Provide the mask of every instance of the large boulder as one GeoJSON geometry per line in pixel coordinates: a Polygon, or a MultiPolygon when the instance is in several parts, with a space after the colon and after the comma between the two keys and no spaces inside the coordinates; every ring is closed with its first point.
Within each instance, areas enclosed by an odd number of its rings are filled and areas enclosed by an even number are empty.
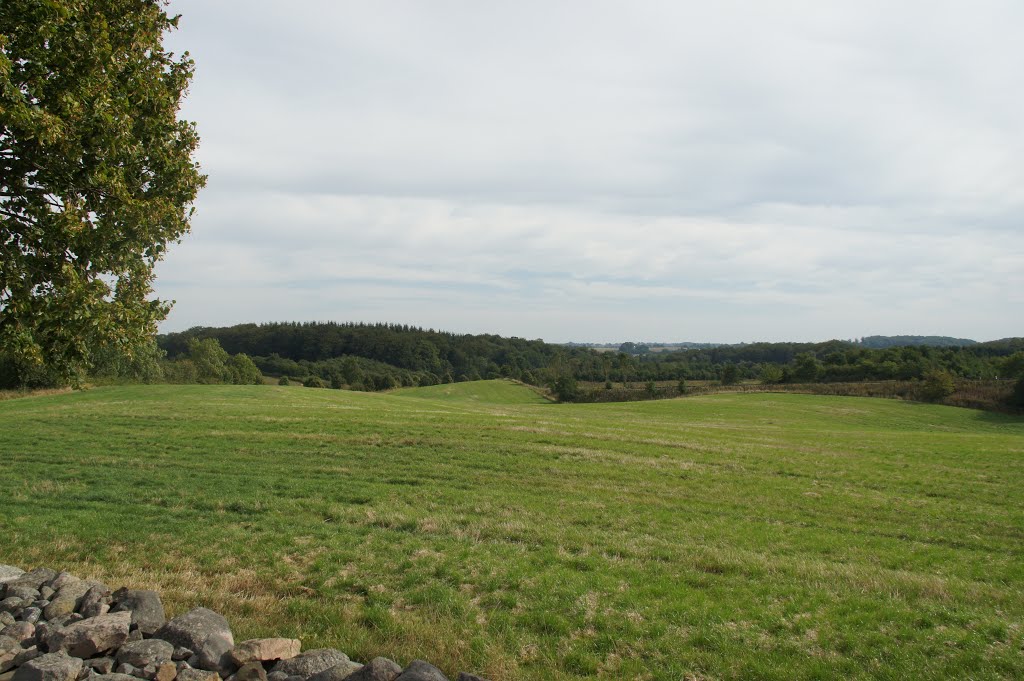
{"type": "Polygon", "coordinates": [[[76,681],[83,664],[83,660],[68,655],[63,652],[55,652],[43,655],[27,662],[15,671],[12,681],[76,681]]]}
{"type": "Polygon", "coordinates": [[[314,649],[302,653],[290,659],[280,661],[272,668],[271,672],[282,672],[290,676],[300,676],[308,679],[310,677],[334,666],[350,661],[347,655],[336,649],[314,649]]]}
{"type": "Polygon", "coordinates": [[[48,636],[46,643],[51,652],[64,651],[76,657],[87,658],[118,648],[129,638],[130,613],[122,612],[120,613],[108,613],[74,623],[55,631],[48,636]]]}
{"type": "Polygon", "coordinates": [[[436,667],[422,660],[413,660],[396,679],[395,681],[449,681],[445,675],[436,667]]]}
{"type": "Polygon", "coordinates": [[[138,628],[144,635],[151,636],[166,623],[165,613],[157,592],[151,590],[125,589],[118,589],[112,596],[110,611],[115,612],[127,611],[132,613],[131,628],[138,628]]]}
{"type": "Polygon", "coordinates": [[[232,660],[236,666],[241,667],[252,661],[265,662],[290,659],[299,654],[301,647],[301,641],[297,639],[277,638],[266,638],[262,639],[253,639],[241,642],[235,646],[230,655],[232,660]]]}
{"type": "Polygon", "coordinates": [[[392,660],[381,657],[376,657],[367,664],[347,677],[346,681],[394,681],[402,672],[402,667],[392,660]]]}
{"type": "Polygon", "coordinates": [[[223,658],[233,648],[234,642],[230,628],[225,618],[216,612],[200,607],[192,610],[169,621],[155,633],[154,637],[194,651],[197,666],[202,669],[212,671],[220,671],[228,661],[223,658]]]}

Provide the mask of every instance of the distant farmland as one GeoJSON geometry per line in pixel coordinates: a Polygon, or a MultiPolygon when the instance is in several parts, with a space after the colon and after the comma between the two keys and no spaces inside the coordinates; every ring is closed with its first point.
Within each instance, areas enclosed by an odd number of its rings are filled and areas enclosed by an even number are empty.
{"type": "Polygon", "coordinates": [[[649,678],[662,679],[1023,678],[1024,662],[1024,418],[891,400],[788,394],[724,394],[621,404],[553,404],[519,384],[489,380],[375,394],[272,386],[145,386],[113,387],[0,402],[0,452],[4,493],[0,500],[0,563],[53,566],[109,582],[161,589],[174,614],[199,603],[226,613],[238,639],[280,635],[302,637],[305,647],[336,646],[360,661],[382,654],[403,662],[423,656],[450,672],[463,668],[493,679],[649,678]]]}

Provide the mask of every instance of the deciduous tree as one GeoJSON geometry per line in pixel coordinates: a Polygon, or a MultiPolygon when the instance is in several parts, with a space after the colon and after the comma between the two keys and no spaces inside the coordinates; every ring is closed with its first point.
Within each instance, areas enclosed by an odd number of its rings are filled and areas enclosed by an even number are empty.
{"type": "Polygon", "coordinates": [[[178,109],[194,71],[188,53],[176,56],[162,47],[164,33],[175,28],[178,20],[165,14],[165,0],[3,0],[0,4],[0,379],[9,383],[34,384],[74,382],[99,346],[129,349],[153,334],[156,325],[170,310],[167,302],[151,299],[154,264],[190,229],[191,205],[205,180],[192,156],[199,140],[193,123],[178,119],[178,109]]]}

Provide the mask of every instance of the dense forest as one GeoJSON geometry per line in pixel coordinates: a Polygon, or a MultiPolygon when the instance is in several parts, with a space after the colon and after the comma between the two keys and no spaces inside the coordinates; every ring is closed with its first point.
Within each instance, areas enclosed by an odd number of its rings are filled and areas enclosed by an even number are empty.
{"type": "MultiPolygon", "coordinates": [[[[638,354],[590,349],[494,335],[464,335],[394,324],[332,323],[266,323],[217,328],[201,327],[158,337],[159,346],[171,360],[186,354],[190,338],[215,339],[229,354],[247,354],[265,375],[303,380],[313,376],[332,386],[376,391],[393,387],[507,377],[538,385],[553,385],[560,379],[625,383],[657,381],[706,380],[732,383],[751,379],[766,383],[849,382],[871,380],[917,380],[936,370],[964,379],[1012,378],[1024,372],[1024,338],[939,347],[920,344],[873,348],[862,342],[837,340],[820,343],[756,343],[638,354]]],[[[909,341],[920,343],[923,337],[907,337],[909,341]]]]}
{"type": "Polygon", "coordinates": [[[596,352],[514,337],[508,338],[495,335],[464,335],[394,324],[328,323],[269,323],[265,324],[246,324],[222,328],[197,327],[184,332],[158,336],[158,344],[172,360],[186,352],[189,338],[216,339],[229,354],[243,353],[250,356],[263,373],[273,376],[287,376],[300,380],[315,375],[332,386],[371,390],[380,390],[398,386],[423,385],[505,377],[543,385],[551,367],[559,364],[584,366],[596,352]]]}

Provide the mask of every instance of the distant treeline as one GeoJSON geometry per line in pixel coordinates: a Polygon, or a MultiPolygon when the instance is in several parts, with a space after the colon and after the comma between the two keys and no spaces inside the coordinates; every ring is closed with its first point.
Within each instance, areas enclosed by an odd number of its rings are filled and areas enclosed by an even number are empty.
{"type": "Polygon", "coordinates": [[[221,328],[199,327],[158,337],[159,346],[171,360],[185,352],[190,338],[214,338],[229,354],[243,353],[250,356],[263,373],[274,376],[286,376],[302,381],[314,375],[333,387],[380,390],[398,386],[424,385],[506,377],[538,385],[546,383],[549,368],[559,359],[583,364],[596,353],[585,349],[567,348],[542,341],[492,335],[465,335],[395,324],[333,323],[287,323],[245,324],[221,328]]]}
{"type": "Polygon", "coordinates": [[[964,379],[1008,378],[1018,370],[1010,355],[1024,352],[1024,338],[940,347],[919,344],[924,337],[906,337],[913,345],[879,348],[868,347],[869,342],[890,337],[871,337],[856,341],[831,341],[820,343],[756,343],[634,355],[492,335],[464,335],[396,324],[292,323],[246,324],[220,328],[200,327],[158,337],[159,346],[172,360],[187,352],[189,339],[216,339],[229,354],[247,354],[264,374],[301,380],[314,376],[333,386],[372,390],[408,386],[507,377],[538,385],[549,385],[570,380],[628,383],[673,380],[710,380],[728,383],[751,380],[769,383],[852,382],[870,380],[917,380],[936,369],[964,379]]]}
{"type": "Polygon", "coordinates": [[[928,369],[941,369],[961,378],[990,379],[1005,376],[1005,360],[1014,353],[1024,351],[1024,337],[963,346],[937,347],[919,345],[876,349],[847,341],[831,341],[820,343],[762,343],[636,355],[605,353],[580,365],[575,373],[581,380],[648,381],[687,379],[698,380],[719,380],[727,376],[738,380],[757,379],[772,383],[799,382],[842,382],[872,380],[905,380],[920,379],[928,369]]]}

